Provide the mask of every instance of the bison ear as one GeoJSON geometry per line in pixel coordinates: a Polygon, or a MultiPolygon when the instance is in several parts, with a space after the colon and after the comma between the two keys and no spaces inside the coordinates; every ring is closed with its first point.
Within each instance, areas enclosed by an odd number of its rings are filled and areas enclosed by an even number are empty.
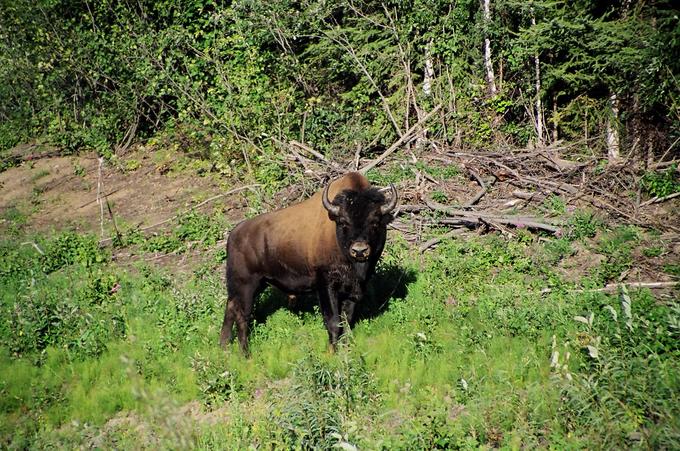
{"type": "Polygon", "coordinates": [[[395,219],[395,217],[392,213],[388,213],[381,216],[381,220],[380,221],[382,225],[386,226],[390,223],[395,219]]]}
{"type": "Polygon", "coordinates": [[[328,211],[328,217],[331,221],[336,222],[338,221],[339,216],[330,211],[328,211]]]}

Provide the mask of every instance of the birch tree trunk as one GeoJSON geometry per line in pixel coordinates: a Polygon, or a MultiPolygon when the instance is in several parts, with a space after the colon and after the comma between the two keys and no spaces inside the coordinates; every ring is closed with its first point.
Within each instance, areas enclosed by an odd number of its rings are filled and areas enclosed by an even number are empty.
{"type": "MultiPolygon", "coordinates": [[[[542,103],[541,98],[541,87],[540,62],[538,51],[534,56],[535,74],[535,126],[537,137],[537,147],[544,147],[544,131],[543,124],[544,124],[542,103]]],[[[533,9],[532,7],[531,14],[531,23],[534,28],[536,25],[536,21],[533,9]]]]}
{"type": "MultiPolygon", "coordinates": [[[[497,90],[495,82],[495,77],[493,69],[490,40],[487,31],[484,41],[484,62],[486,70],[489,90],[493,96],[496,94],[497,90]]],[[[486,28],[490,27],[491,22],[490,5],[490,0],[483,0],[484,21],[486,28]]]]}
{"type": "Polygon", "coordinates": [[[606,128],[606,138],[608,153],[608,164],[616,164],[620,158],[620,140],[618,131],[619,113],[619,103],[616,94],[612,94],[610,97],[610,101],[611,113],[607,121],[606,128]]]}
{"type": "Polygon", "coordinates": [[[425,58],[425,65],[423,87],[423,92],[427,97],[431,96],[432,90],[432,81],[434,77],[434,70],[432,56],[431,52],[432,44],[432,40],[426,45],[425,58]]]}

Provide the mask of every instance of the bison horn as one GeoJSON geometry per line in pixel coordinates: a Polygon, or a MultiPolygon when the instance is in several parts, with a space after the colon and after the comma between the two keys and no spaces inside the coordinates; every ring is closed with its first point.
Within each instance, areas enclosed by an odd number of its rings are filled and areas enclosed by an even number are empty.
{"type": "Polygon", "coordinates": [[[340,207],[332,204],[329,200],[328,197],[328,193],[330,186],[330,182],[324,189],[322,195],[322,202],[325,209],[330,213],[335,216],[338,216],[340,211],[340,207]]]}
{"type": "Polygon", "coordinates": [[[387,214],[394,210],[397,204],[398,198],[398,194],[394,184],[390,183],[391,197],[388,203],[382,206],[381,209],[381,214],[387,214]]]}

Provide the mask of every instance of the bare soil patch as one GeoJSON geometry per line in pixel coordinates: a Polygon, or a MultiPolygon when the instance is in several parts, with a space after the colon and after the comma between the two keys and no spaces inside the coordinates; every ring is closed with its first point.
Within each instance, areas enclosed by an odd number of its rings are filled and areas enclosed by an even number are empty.
{"type": "MultiPolygon", "coordinates": [[[[105,162],[101,168],[101,179],[98,159],[93,155],[46,158],[28,162],[0,173],[0,216],[13,208],[28,216],[27,226],[30,231],[43,232],[68,228],[78,231],[99,231],[102,217],[102,209],[97,201],[98,187],[108,202],[118,225],[145,226],[159,222],[221,191],[220,183],[210,177],[202,177],[185,171],[176,173],[168,170],[167,166],[154,161],[148,153],[139,151],[127,156],[120,164],[125,168],[125,162],[135,161],[134,169],[125,170],[105,162]]],[[[103,214],[106,236],[110,236],[113,227],[105,201],[103,214]]],[[[211,207],[220,206],[219,200],[211,207]]]]}

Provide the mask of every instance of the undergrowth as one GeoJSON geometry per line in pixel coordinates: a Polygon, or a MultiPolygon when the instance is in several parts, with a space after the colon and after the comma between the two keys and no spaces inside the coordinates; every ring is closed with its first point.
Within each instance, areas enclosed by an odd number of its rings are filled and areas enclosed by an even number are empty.
{"type": "MultiPolygon", "coordinates": [[[[662,299],[643,289],[608,294],[587,289],[615,278],[632,264],[632,248],[641,242],[641,231],[627,226],[606,231],[587,212],[570,221],[570,233],[543,243],[521,233],[509,240],[496,236],[446,240],[430,253],[417,256],[403,239],[392,236],[356,325],[335,354],[328,351],[327,336],[313,296],[294,309],[273,309],[286,301],[269,289],[257,303],[250,358],[243,357],[234,343],[225,352],[216,345],[226,296],[221,277],[223,266],[215,260],[193,273],[174,275],[147,264],[121,265],[97,245],[96,237],[65,232],[50,238],[31,236],[0,243],[0,448],[134,447],[243,449],[249,447],[304,449],[476,449],[480,447],[619,448],[680,448],[680,311],[677,292],[662,299]],[[606,257],[580,286],[565,282],[555,267],[576,252],[576,241],[583,241],[606,257]]],[[[165,235],[184,245],[191,241],[207,250],[221,239],[221,227],[199,214],[189,214],[165,235]]],[[[127,246],[172,252],[179,247],[157,249],[155,238],[129,232],[127,246]]]]}

